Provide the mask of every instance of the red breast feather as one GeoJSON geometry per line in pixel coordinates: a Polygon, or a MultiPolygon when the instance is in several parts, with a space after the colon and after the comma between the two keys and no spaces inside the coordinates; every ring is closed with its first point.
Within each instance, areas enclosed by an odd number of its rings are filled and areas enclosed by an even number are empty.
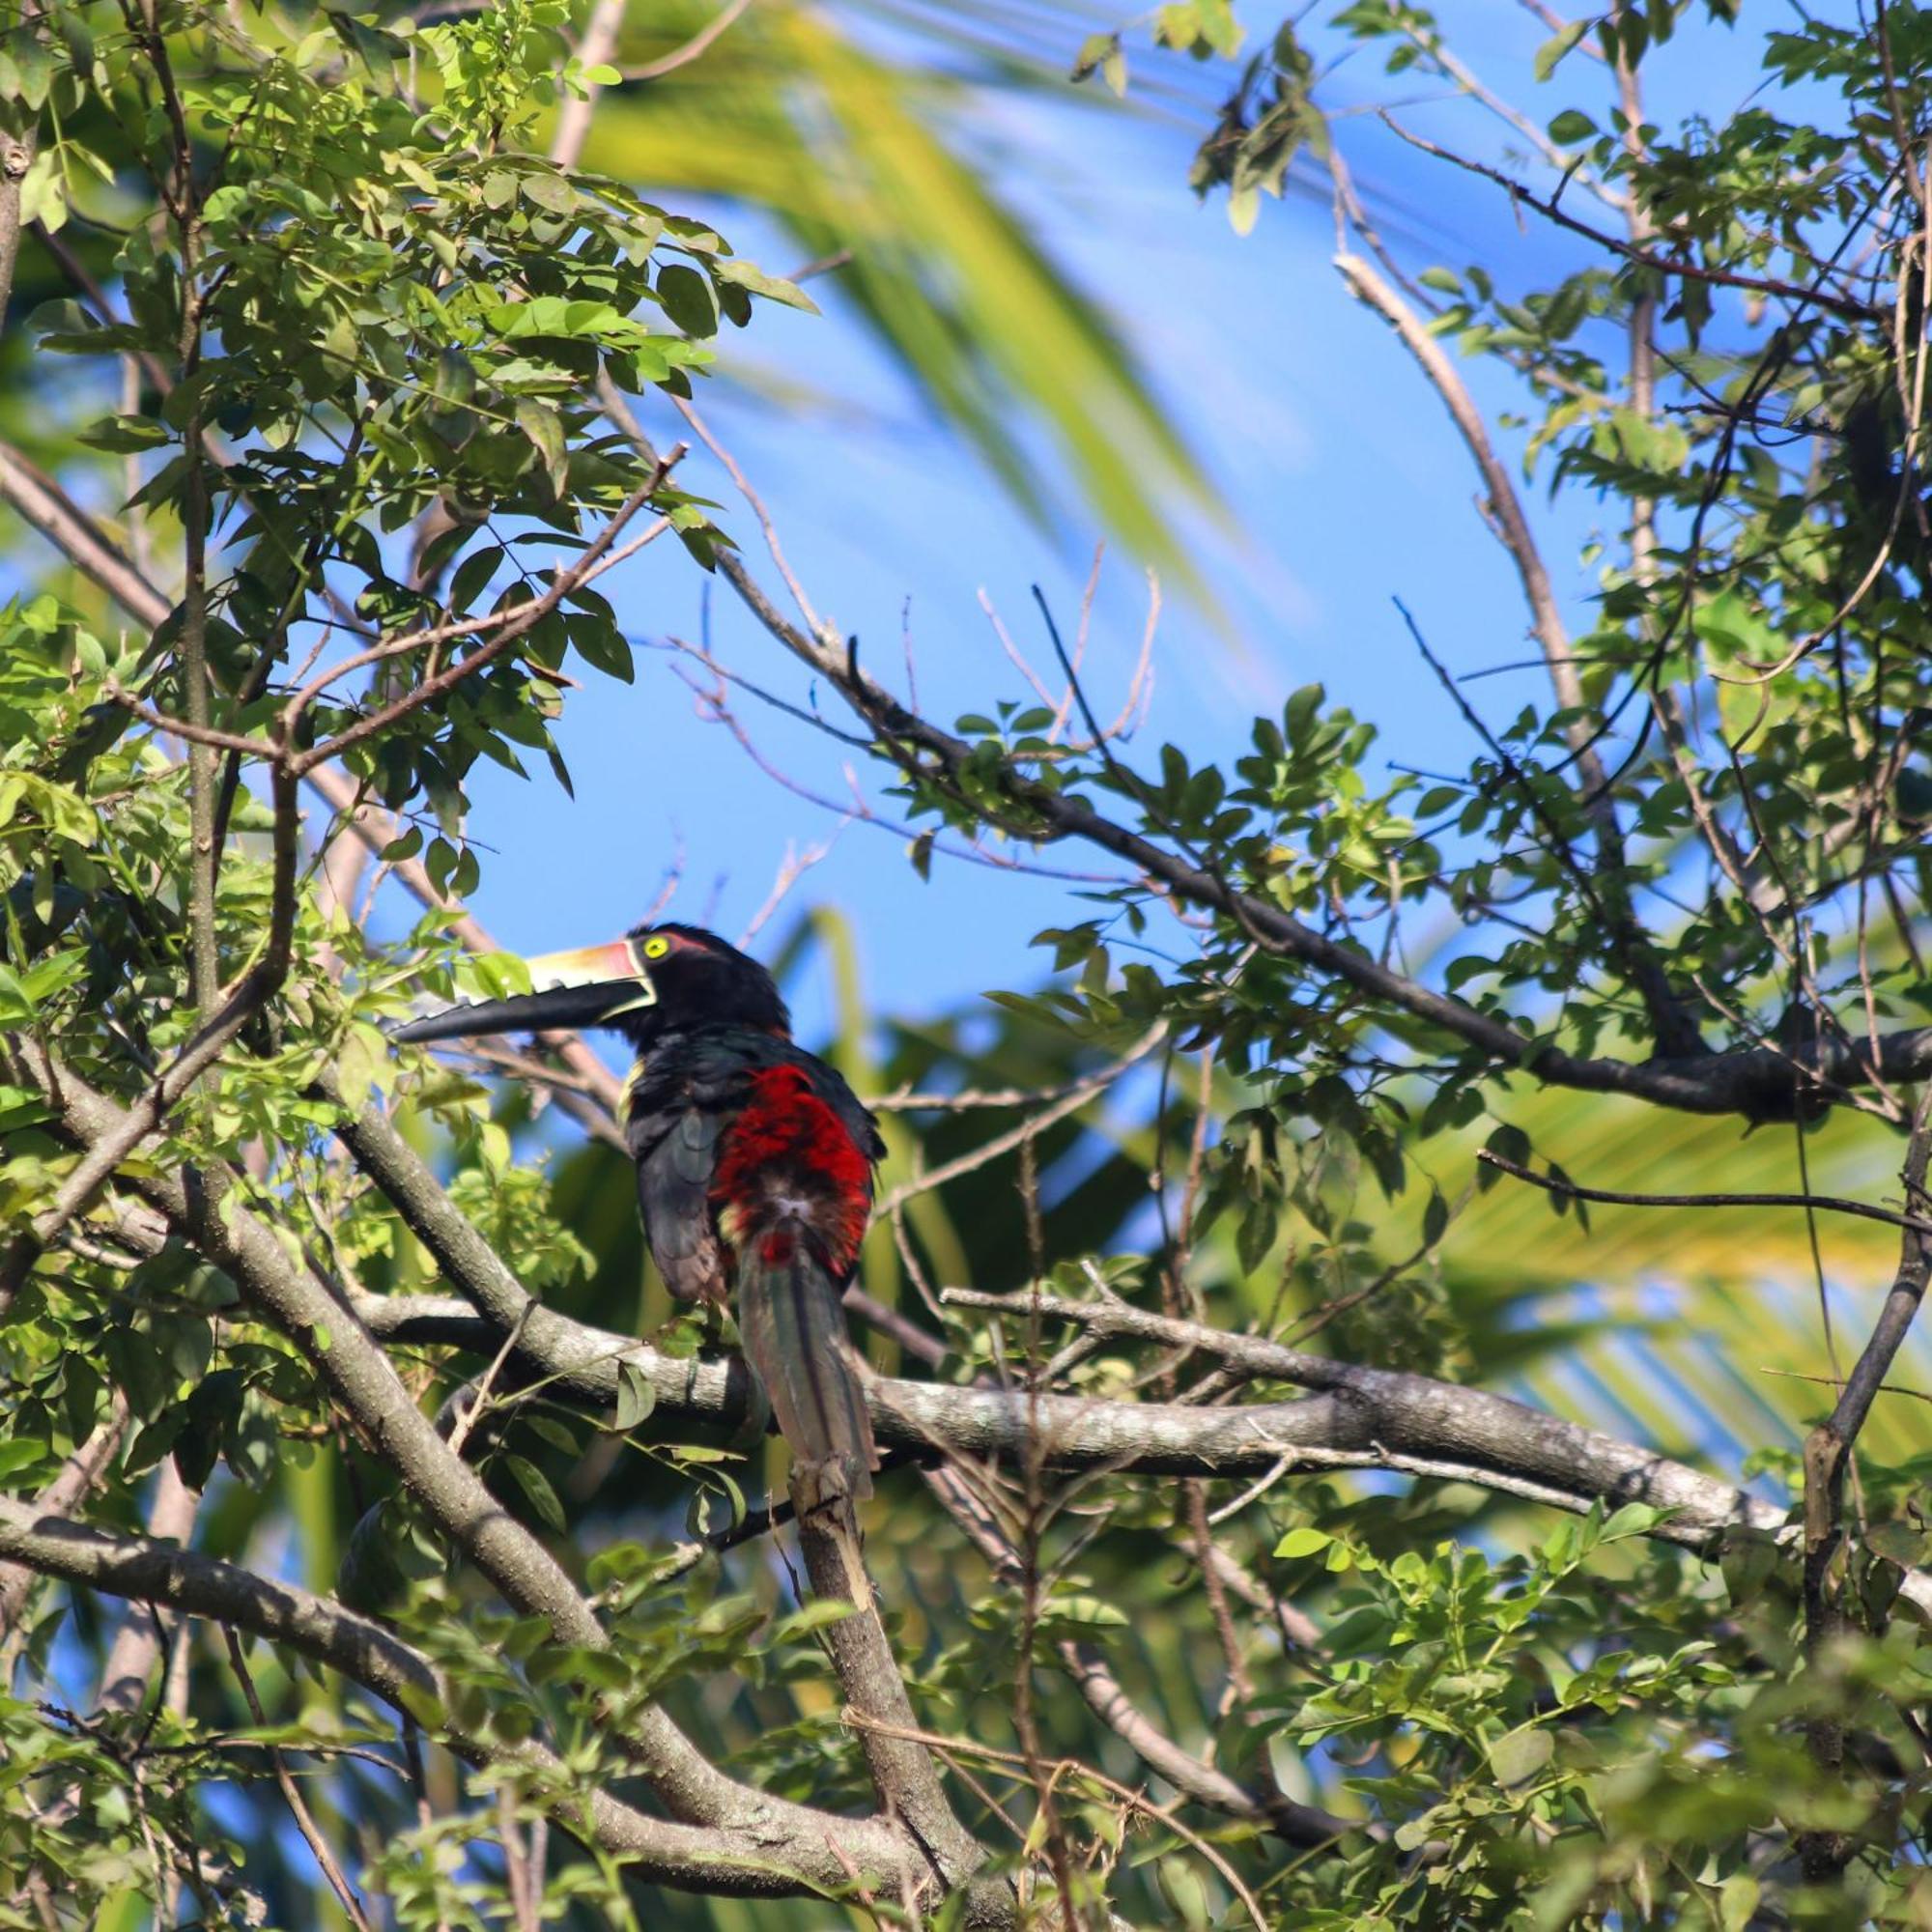
{"type": "Polygon", "coordinates": [[[736,1248],[762,1241],[761,1259],[776,1265],[789,1260],[797,1235],[809,1231],[822,1248],[827,1264],[842,1281],[854,1267],[868,1217],[871,1192],[871,1162],[834,1109],[816,1093],[806,1070],[795,1065],[780,1065],[761,1070],[753,1079],[748,1100],[729,1128],[710,1188],[725,1239],[736,1248]]]}

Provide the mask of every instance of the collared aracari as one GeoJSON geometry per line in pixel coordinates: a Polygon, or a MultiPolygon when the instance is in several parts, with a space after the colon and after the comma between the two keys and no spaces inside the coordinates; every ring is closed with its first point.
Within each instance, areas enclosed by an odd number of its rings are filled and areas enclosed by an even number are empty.
{"type": "Polygon", "coordinates": [[[856,1268],[872,1203],[874,1166],[885,1151],[875,1122],[838,1071],[792,1041],[788,1012],[770,973],[713,933],[686,924],[639,925],[618,942],[529,959],[532,993],[457,1007],[395,1027],[392,1037],[412,1042],[556,1028],[613,1029],[632,1043],[638,1060],[625,1091],[623,1132],[637,1165],[639,1202],[650,1250],[668,1290],[682,1299],[734,1301],[742,1343],[803,1477],[818,1492],[867,1497],[879,1460],[840,1298],[856,1268]]]}

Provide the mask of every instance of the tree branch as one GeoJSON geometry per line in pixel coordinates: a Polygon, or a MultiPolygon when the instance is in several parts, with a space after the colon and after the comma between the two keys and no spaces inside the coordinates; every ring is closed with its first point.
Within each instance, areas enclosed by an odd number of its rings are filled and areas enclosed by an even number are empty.
{"type": "MultiPolygon", "coordinates": [[[[1212,1353],[1248,1374],[1315,1390],[1308,1400],[1210,1408],[867,1378],[867,1394],[877,1438],[883,1447],[1016,1461],[1026,1452],[1037,1423],[1045,1467],[1233,1478],[1260,1476],[1286,1459],[1292,1470],[1378,1468],[1474,1485],[1572,1513],[1636,1500],[1673,1512],[1653,1533],[1662,1540],[1708,1552],[1733,1526],[1787,1534],[1786,1512],[1747,1492],[1662,1455],[1568,1422],[1504,1396],[1420,1377],[1347,1364],[1115,1303],[1069,1302],[1042,1296],[1039,1313],[1123,1336],[1212,1353]]],[[[650,1381],[663,1422],[740,1430],[750,1412],[750,1378],[738,1358],[669,1358],[637,1341],[538,1310],[519,1346],[524,1367],[572,1401],[606,1406],[615,1402],[620,1359],[650,1381]]],[[[371,1334],[386,1342],[453,1346],[487,1357],[506,1332],[454,1296],[371,1297],[355,1302],[371,1334]]],[[[956,1305],[1007,1307],[1005,1298],[952,1291],[956,1305]]],[[[1907,1594],[1932,1608],[1932,1579],[1913,1576],[1907,1594]]]]}
{"type": "Polygon", "coordinates": [[[807,1483],[794,1472],[793,1494],[796,1527],[813,1593],[823,1601],[849,1604],[851,1613],[825,1628],[825,1638],[882,1810],[903,1821],[948,1889],[961,1882],[984,1861],[985,1852],[957,1819],[947,1797],[932,1751],[916,1736],[917,1717],[863,1569],[851,1498],[841,1494],[821,1500],[806,1492],[807,1483]]]}
{"type": "MultiPolygon", "coordinates": [[[[116,1635],[101,1670],[98,1706],[103,1712],[132,1713],[140,1709],[145,1699],[151,1675],[164,1648],[164,1634],[156,1617],[130,1614],[116,1635]]],[[[182,1479],[171,1457],[165,1458],[156,1475],[154,1492],[148,1508],[147,1536],[156,1543],[185,1547],[192,1537],[202,1496],[182,1479]]]]}
{"type": "MultiPolygon", "coordinates": [[[[399,1476],[432,1521],[520,1611],[543,1615],[560,1643],[601,1651],[609,1642],[590,1606],[541,1543],[501,1508],[473,1470],[454,1456],[351,1309],[337,1302],[287,1254],[273,1231],[232,1197],[216,1206],[201,1176],[186,1168],[135,1176],[130,1183],[185,1239],[235,1282],[245,1301],[293,1342],[342,1408],[399,1476]]],[[[823,1846],[829,1815],[744,1786],[712,1765],[661,1708],[647,1703],[629,1717],[622,1747],[666,1809],[682,1821],[725,1829],[770,1847],[823,1846]]],[[[70,1141],[87,1147],[127,1132],[124,1111],[51,1061],[38,1042],[22,1040],[14,1058],[53,1106],[55,1130],[70,1141]]],[[[816,1850],[803,1871],[821,1868],[816,1850]]],[[[921,1861],[915,1891],[924,1884],[925,1864],[921,1861]]]]}
{"type": "MultiPolygon", "coordinates": [[[[17,98],[8,102],[0,122],[0,322],[4,322],[14,284],[22,221],[22,195],[25,179],[33,165],[38,146],[39,111],[17,98]]],[[[37,35],[41,9],[40,0],[21,0],[16,18],[21,27],[37,35]]]]}
{"type": "MultiPolygon", "coordinates": [[[[1888,1372],[1916,1317],[1932,1274],[1932,1243],[1922,1222],[1914,1217],[1903,1235],[1897,1273],[1871,1333],[1829,1417],[1812,1431],[1804,1445],[1804,1569],[1805,1656],[1815,1665],[1847,1625],[1831,1573],[1842,1542],[1843,1491],[1855,1445],[1888,1372]]],[[[1836,1883],[1857,1850],[1857,1837],[1841,1830],[1819,1827],[1799,1834],[1800,1864],[1807,1883],[1836,1883]]],[[[1902,1176],[1908,1206],[1925,1205],[1928,1164],[1932,1164],[1932,1088],[1919,1096],[1902,1176]]],[[[1822,1771],[1834,1776],[1844,1763],[1844,1723],[1833,1714],[1813,1719],[1808,1727],[1812,1752],[1822,1771]]]]}
{"type": "MultiPolygon", "coordinates": [[[[66,1460],[60,1469],[36,1497],[30,1507],[51,1516],[66,1516],[77,1508],[103,1478],[125,1435],[130,1412],[126,1393],[116,1390],[108,1412],[66,1460]]],[[[25,1609],[35,1579],[35,1572],[25,1565],[0,1564],[0,1653],[5,1651],[25,1609]]],[[[0,1682],[11,1681],[11,1670],[0,1670],[0,1682]]]]}
{"type": "Polygon", "coordinates": [[[1921,1235],[1932,1235],[1932,1220],[1842,1197],[1798,1192],[1744,1192],[1663,1193],[1621,1191],[1583,1186],[1564,1178],[1540,1174],[1487,1148],[1477,1150],[1475,1159],[1556,1197],[1600,1205],[1694,1208],[1792,1208],[1839,1213],[1904,1229],[1921,1235]]]}
{"type": "MultiPolygon", "coordinates": [[[[289,967],[295,914],[298,824],[295,781],[279,766],[274,773],[273,880],[270,929],[263,954],[218,1009],[197,1031],[172,1062],[127,1111],[117,1110],[112,1128],[89,1139],[77,1165],[62,1183],[51,1202],[10,1244],[0,1260],[0,1315],[48,1245],[87,1207],[122,1163],[156,1130],[166,1116],[278,990],[289,967]]],[[[201,971],[197,968],[195,993],[203,992],[201,971]]]]}
{"type": "MultiPolygon", "coordinates": [[[[271,1744],[266,1750],[277,1786],[299,1832],[355,1932],[373,1932],[365,1909],[318,1827],[290,1771],[284,1754],[271,1744]]],[[[254,1724],[266,1730],[269,1721],[247,1666],[244,1646],[233,1627],[223,1625],[223,1634],[237,1681],[242,1690],[254,1724]]]]}
{"type": "Polygon", "coordinates": [[[1698,281],[1817,307],[1843,320],[1867,323],[1889,321],[1886,310],[1872,303],[1771,277],[1751,275],[1662,255],[1602,230],[1563,211],[1557,196],[1542,197],[1504,171],[1474,158],[1450,152],[1402,127],[1385,114],[1380,117],[1398,137],[1423,152],[1502,185],[1515,203],[1524,204],[1559,226],[1637,266],[1666,276],[1698,281]]]}
{"type": "Polygon", "coordinates": [[[1738,1115],[1754,1122],[1790,1120],[1801,1106],[1871,1083],[1910,1084],[1932,1072],[1932,1027],[1908,1030],[1854,1044],[1835,1039],[1814,1040],[1791,1052],[1759,1047],[1629,1062],[1575,1055],[1416,980],[1343,940],[1329,938],[1258,895],[1247,893],[1103,814],[1083,794],[1041,787],[1008,759],[989,774],[979,749],[913,712],[854,665],[840,639],[810,637],[783,616],[735,553],[720,550],[718,567],[766,632],[840,694],[878,733],[887,753],[922,778],[952,780],[971,763],[980,791],[995,777],[1018,811],[1031,820],[1037,843],[1074,838],[1116,855],[1187,904],[1228,916],[1267,951],[1320,971],[1369,996],[1427,1022],[1506,1067],[1520,1068],[1546,1084],[1583,1092],[1623,1094],[1669,1109],[1706,1115],[1738,1115]]]}
{"type": "MultiPolygon", "coordinates": [[[[1326,1845],[1353,1832],[1384,1838],[1386,1829],[1368,1820],[1343,1818],[1270,1790],[1254,1791],[1183,1748],[1140,1710],[1095,1648],[1064,1638],[1055,1647],[1060,1662],[1094,1716],[1131,1748],[1150,1769],[1189,1799],[1234,1818],[1265,1826],[1286,1841],[1307,1849],[1326,1845]]],[[[955,1468],[948,1466],[926,1472],[927,1488],[1001,1579],[1015,1587],[1023,1582],[1023,1565],[1006,1531],[955,1468]]]]}
{"type": "MultiPolygon", "coordinates": [[[[583,94],[566,96],[561,105],[550,151],[550,159],[558,169],[571,170],[579,164],[593,116],[599,85],[585,82],[583,94]]],[[[626,12],[626,0],[595,0],[574,54],[580,69],[586,71],[609,65],[613,61],[626,12]]]]}
{"type": "MultiPolygon", "coordinates": [[[[0,1498],[0,1560],[107,1594],[165,1606],[284,1644],[352,1679],[404,1714],[437,1730],[457,1753],[475,1766],[509,1765],[528,1772],[530,1788],[568,1792],[574,1780],[566,1766],[539,1744],[507,1747],[468,1733],[453,1721],[447,1685],[429,1661],[382,1624],[280,1580],[148,1538],[104,1534],[14,1498],[0,1498]]],[[[585,1800],[554,1799],[557,1817],[580,1838],[627,1861],[632,1878],[696,1891],[756,1897],[846,1892],[855,1867],[889,1893],[923,1878],[925,1864],[904,1834],[883,1821],[848,1819],[793,1805],[778,1806],[763,1819],[721,1829],[650,1817],[598,1789],[585,1800]]],[[[990,1926],[999,1920],[984,1916],[967,1922],[990,1926]]]]}

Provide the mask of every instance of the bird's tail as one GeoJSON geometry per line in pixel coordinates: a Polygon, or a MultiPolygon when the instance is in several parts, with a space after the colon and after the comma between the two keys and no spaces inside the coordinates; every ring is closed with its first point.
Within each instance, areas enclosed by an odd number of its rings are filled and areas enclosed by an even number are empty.
{"type": "Polygon", "coordinates": [[[872,1493],[871,1473],[879,1465],[857,1356],[848,1335],[839,1292],[815,1241],[804,1233],[781,1225],[745,1243],[740,1252],[737,1286],[738,1322],[748,1361],[761,1381],[794,1460],[794,1485],[828,1500],[840,1493],[860,1500],[872,1493]]]}

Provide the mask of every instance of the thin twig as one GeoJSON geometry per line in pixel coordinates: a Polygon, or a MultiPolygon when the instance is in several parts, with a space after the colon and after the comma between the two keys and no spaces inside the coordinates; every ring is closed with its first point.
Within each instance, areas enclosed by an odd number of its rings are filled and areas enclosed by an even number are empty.
{"type": "Polygon", "coordinates": [[[890,1216],[906,1201],[974,1172],[1018,1149],[1034,1137],[1077,1111],[1121,1077],[1122,1073],[1152,1051],[1167,1035],[1167,1021],[1157,1022],[1111,1065],[1070,1086],[1060,1097],[1013,1128],[996,1136],[968,1152],[899,1184],[880,1201],[874,1211],[874,1220],[890,1216]]]}
{"type": "MultiPolygon", "coordinates": [[[[321,1833],[280,1749],[269,1745],[268,1753],[275,1780],[293,1819],[356,1932],[374,1932],[361,1902],[350,1884],[327,1842],[321,1833]]],[[[233,1627],[221,1625],[231,1662],[255,1724],[266,1727],[269,1722],[247,1667],[242,1642],[233,1627]]]]}
{"type": "Polygon", "coordinates": [[[746,11],[751,0],[730,0],[717,16],[678,47],[653,61],[627,67],[620,71],[626,82],[647,82],[660,79],[698,59],[746,11]]]}
{"type": "Polygon", "coordinates": [[[1486,1148],[1477,1150],[1477,1160],[1553,1195],[1593,1204],[1660,1208],[1792,1208],[1846,1214],[1926,1235],[1932,1235],[1932,1220],[1840,1197],[1790,1192],[1723,1192],[1681,1194],[1616,1191],[1586,1187],[1553,1176],[1541,1175],[1486,1148]]]}

